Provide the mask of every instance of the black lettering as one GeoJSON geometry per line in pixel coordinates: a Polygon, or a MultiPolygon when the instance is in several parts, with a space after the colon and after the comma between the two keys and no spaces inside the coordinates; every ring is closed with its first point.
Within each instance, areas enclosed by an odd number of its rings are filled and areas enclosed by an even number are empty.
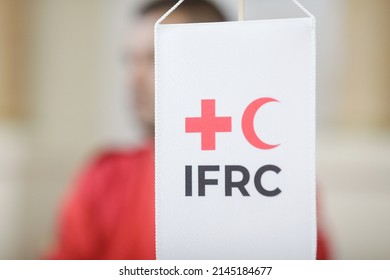
{"type": "Polygon", "coordinates": [[[249,172],[245,167],[237,165],[238,166],[232,165],[234,166],[225,166],[225,195],[228,196],[232,196],[232,189],[234,188],[238,188],[242,195],[245,196],[250,196],[245,187],[248,183],[250,178],[250,176],[249,172]],[[237,182],[233,182],[232,180],[232,176],[233,172],[240,172],[242,175],[242,180],[237,182]]]}
{"type": "Polygon", "coordinates": [[[256,172],[254,181],[257,191],[261,194],[268,197],[273,197],[279,195],[281,192],[282,191],[278,188],[273,189],[275,190],[270,191],[265,189],[262,184],[261,181],[263,174],[269,171],[274,171],[277,175],[282,170],[278,167],[273,165],[267,165],[262,167],[256,172]]]}
{"type": "Polygon", "coordinates": [[[185,166],[185,196],[192,196],[192,166],[185,166]]]}
{"type": "Polygon", "coordinates": [[[217,166],[213,166],[209,165],[211,166],[199,166],[198,169],[198,181],[199,187],[198,192],[199,196],[205,196],[205,186],[208,185],[218,185],[218,180],[216,179],[206,179],[205,173],[208,171],[219,171],[221,167],[217,166]]]}

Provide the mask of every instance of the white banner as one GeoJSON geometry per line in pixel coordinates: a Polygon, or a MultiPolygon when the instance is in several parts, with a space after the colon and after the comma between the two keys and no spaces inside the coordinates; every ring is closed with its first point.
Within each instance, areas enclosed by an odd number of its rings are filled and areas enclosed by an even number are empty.
{"type": "Polygon", "coordinates": [[[314,259],[316,254],[315,132],[315,19],[311,17],[267,20],[192,24],[161,24],[162,20],[170,14],[171,10],[155,26],[156,77],[156,250],[158,259],[314,259]]]}

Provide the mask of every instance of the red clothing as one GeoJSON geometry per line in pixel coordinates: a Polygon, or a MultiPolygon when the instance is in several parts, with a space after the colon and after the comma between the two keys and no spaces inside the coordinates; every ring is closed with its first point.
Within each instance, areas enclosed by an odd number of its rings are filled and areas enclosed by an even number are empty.
{"type": "MultiPolygon", "coordinates": [[[[55,259],[155,259],[155,224],[154,207],[155,203],[154,186],[154,152],[152,144],[144,148],[129,152],[115,152],[107,153],[96,160],[88,167],[77,184],[73,194],[66,203],[60,222],[58,245],[48,258],[55,259]]],[[[327,258],[327,250],[321,234],[319,234],[318,258],[327,258]]]]}
{"type": "Polygon", "coordinates": [[[86,170],[77,184],[73,194],[66,203],[65,208],[61,217],[58,244],[50,258],[57,259],[155,259],[154,180],[154,152],[151,144],[145,148],[129,152],[110,152],[103,155],[93,162],[86,170]]]}

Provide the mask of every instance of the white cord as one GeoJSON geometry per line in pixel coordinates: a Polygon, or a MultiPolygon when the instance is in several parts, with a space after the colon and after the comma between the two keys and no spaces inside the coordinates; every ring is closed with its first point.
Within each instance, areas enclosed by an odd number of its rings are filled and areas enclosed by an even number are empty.
{"type": "Polygon", "coordinates": [[[315,19],[314,15],[309,12],[303,5],[296,0],[292,0],[292,2],[298,6],[304,13],[310,17],[310,18],[315,19]]]}
{"type": "Polygon", "coordinates": [[[179,1],[170,9],[156,22],[155,26],[159,25],[163,21],[175,10],[177,9],[177,7],[181,5],[185,0],[181,0],[179,1]]]}

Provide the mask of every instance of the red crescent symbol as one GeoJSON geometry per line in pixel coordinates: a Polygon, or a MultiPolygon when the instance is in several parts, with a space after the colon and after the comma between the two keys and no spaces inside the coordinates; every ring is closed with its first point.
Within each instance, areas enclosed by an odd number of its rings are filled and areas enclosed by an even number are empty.
{"type": "Polygon", "coordinates": [[[257,112],[262,106],[268,103],[273,102],[279,102],[278,100],[271,98],[261,98],[252,102],[246,109],[243,115],[242,120],[242,129],[245,137],[250,144],[259,149],[267,150],[275,148],[280,145],[271,145],[264,142],[258,137],[255,131],[254,126],[254,119],[257,112]]]}

